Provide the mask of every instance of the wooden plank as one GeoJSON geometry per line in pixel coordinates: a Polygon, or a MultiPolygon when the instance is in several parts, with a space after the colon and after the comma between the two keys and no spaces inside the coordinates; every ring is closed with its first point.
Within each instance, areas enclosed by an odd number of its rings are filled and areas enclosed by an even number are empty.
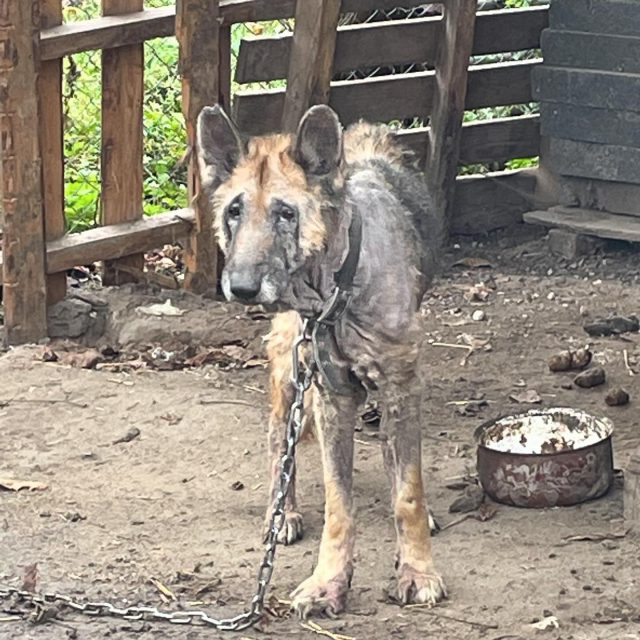
{"type": "Polygon", "coordinates": [[[304,0],[297,3],[294,32],[287,76],[287,85],[281,121],[281,131],[295,132],[305,111],[314,104],[327,104],[329,100],[330,85],[332,76],[337,27],[340,14],[341,0],[304,0]]]}
{"type": "Polygon", "coordinates": [[[41,34],[41,56],[43,60],[52,60],[83,51],[98,50],[137,44],[155,38],[175,35],[175,6],[156,9],[149,9],[121,15],[108,16],[61,25],[44,29],[41,34]]]}
{"type": "Polygon", "coordinates": [[[117,264],[122,264],[120,259],[126,256],[134,255],[167,244],[172,244],[188,236],[192,230],[195,220],[195,213],[190,208],[164,213],[128,222],[100,227],[78,233],[68,235],[47,244],[47,264],[50,274],[66,270],[78,265],[87,265],[100,260],[118,260],[117,264]]]}
{"type": "Polygon", "coordinates": [[[640,219],[596,210],[556,206],[547,210],[526,212],[523,217],[526,222],[548,226],[568,229],[575,232],[607,239],[620,240],[634,242],[640,242],[640,219]]]}
{"type": "Polygon", "coordinates": [[[595,34],[547,29],[542,34],[541,42],[545,63],[551,66],[582,68],[617,72],[640,73],[640,37],[595,34]]]}
{"type": "MultiPolygon", "coordinates": [[[[84,51],[98,50],[141,43],[159,37],[167,37],[175,35],[175,6],[153,9],[149,9],[127,15],[98,18],[64,25],[44,30],[41,35],[42,45],[42,58],[46,60],[54,59],[84,51]]],[[[293,18],[296,0],[221,0],[219,20],[223,28],[239,22],[250,22],[293,18]]],[[[390,9],[395,7],[397,0],[344,0],[344,12],[360,11],[365,13],[373,7],[390,9]]],[[[409,8],[423,4],[422,0],[403,0],[403,7],[409,8]]]]}
{"type": "Polygon", "coordinates": [[[507,171],[487,174],[480,176],[462,176],[457,179],[450,228],[451,234],[472,235],[484,234],[490,231],[521,222],[523,213],[535,206],[536,170],[520,170],[518,171],[507,171]]]}
{"type": "MultiPolygon", "coordinates": [[[[463,123],[458,158],[458,165],[494,162],[503,162],[510,159],[531,157],[539,155],[540,143],[539,118],[536,114],[527,116],[513,117],[492,120],[463,123]]],[[[424,160],[428,141],[428,127],[402,130],[397,134],[403,144],[414,152],[420,160],[424,160]]]]}
{"type": "Polygon", "coordinates": [[[541,129],[543,135],[560,138],[590,142],[636,147],[640,147],[640,111],[624,111],[587,107],[579,105],[555,103],[541,103],[541,129]]]}
{"type": "Polygon", "coordinates": [[[533,95],[536,100],[547,102],[557,102],[601,108],[640,111],[640,75],[558,67],[543,65],[533,71],[532,79],[533,95]]]}
{"type": "Polygon", "coordinates": [[[225,25],[219,29],[219,68],[218,72],[219,78],[219,96],[218,101],[223,107],[228,114],[231,108],[232,64],[232,57],[231,26],[225,25]]]}
{"type": "MultiPolygon", "coordinates": [[[[371,121],[389,122],[393,120],[417,117],[425,118],[430,114],[435,86],[435,71],[357,80],[332,82],[330,104],[340,115],[343,124],[347,125],[361,118],[371,121]]],[[[531,71],[540,62],[535,60],[487,65],[478,65],[470,68],[465,109],[531,102],[531,71]]],[[[249,135],[260,135],[278,130],[284,101],[284,89],[251,92],[238,92],[234,102],[234,118],[241,130],[249,135]]]]}
{"type": "Polygon", "coordinates": [[[640,149],[631,147],[584,142],[562,139],[550,138],[549,143],[549,149],[545,156],[545,164],[552,170],[564,175],[632,183],[640,183],[640,149]]]}
{"type": "Polygon", "coordinates": [[[0,165],[2,204],[4,214],[3,237],[3,297],[5,332],[5,340],[9,345],[36,341],[46,336],[46,300],[43,207],[39,134],[39,108],[37,91],[38,53],[36,44],[39,27],[39,0],[22,0],[18,2],[1,2],[0,7],[0,165]]]}
{"type": "MultiPolygon", "coordinates": [[[[137,219],[141,216],[143,201],[143,139],[144,51],[142,45],[130,45],[102,51],[102,107],[101,204],[102,224],[108,225],[137,219]]],[[[142,10],[144,0],[102,0],[103,15],[110,15],[142,10]]],[[[108,285],[120,284],[131,279],[127,274],[116,269],[117,265],[106,262],[104,266],[103,282],[108,285]]],[[[139,269],[143,267],[143,254],[125,257],[121,264],[139,269]]]]}
{"type": "Polygon", "coordinates": [[[453,0],[446,6],[444,17],[444,35],[436,68],[436,85],[430,122],[428,150],[425,166],[434,209],[441,218],[447,232],[452,215],[453,195],[457,171],[460,136],[468,82],[468,69],[474,35],[476,8],[476,0],[453,0]]]}
{"type": "MultiPolygon", "coordinates": [[[[344,26],[338,29],[335,54],[334,73],[341,73],[357,69],[435,61],[441,33],[442,20],[439,16],[420,19],[403,20],[344,26]]],[[[546,7],[478,12],[472,54],[480,55],[524,49],[532,49],[540,47],[540,33],[547,26],[548,10],[546,7]]],[[[265,37],[242,39],[240,47],[235,79],[238,83],[260,82],[286,78],[292,39],[290,33],[265,37]]]]}
{"type": "MultiPolygon", "coordinates": [[[[173,244],[189,236],[195,222],[195,214],[190,208],[162,213],[131,222],[99,227],[82,232],[70,234],[48,243],[46,248],[47,262],[47,273],[52,274],[60,273],[79,265],[87,265],[106,259],[115,259],[153,249],[166,244],[173,244]]],[[[2,252],[0,252],[0,270],[3,263],[2,252]]]]}
{"type": "Polygon", "coordinates": [[[556,201],[560,204],[604,210],[625,215],[640,216],[640,185],[562,176],[561,181],[561,189],[556,201]]]}
{"type": "Polygon", "coordinates": [[[640,31],[640,4],[634,0],[553,0],[551,3],[550,22],[551,27],[555,29],[626,35],[636,36],[640,31]]]}
{"type": "MultiPolygon", "coordinates": [[[[219,81],[219,53],[220,31],[218,0],[177,0],[176,31],[180,47],[180,71],[182,78],[182,104],[189,148],[194,149],[197,117],[203,107],[217,103],[220,94],[219,81]]],[[[190,202],[195,211],[196,227],[190,239],[185,258],[187,270],[184,286],[199,293],[216,288],[217,281],[217,248],[213,233],[212,213],[205,195],[201,192],[197,165],[192,156],[189,167],[188,187],[190,202]]]]}
{"type": "MultiPolygon", "coordinates": [[[[62,79],[62,60],[51,60],[42,63],[38,81],[38,88],[40,103],[40,139],[42,159],[42,176],[43,184],[45,235],[46,240],[52,240],[64,235],[66,226],[64,208],[64,165],[63,132],[62,79]]],[[[41,0],[41,28],[48,28],[62,23],[62,0],[41,0]]],[[[47,280],[47,298],[49,306],[63,299],[66,293],[66,275],[62,273],[49,276],[47,280]]]]}

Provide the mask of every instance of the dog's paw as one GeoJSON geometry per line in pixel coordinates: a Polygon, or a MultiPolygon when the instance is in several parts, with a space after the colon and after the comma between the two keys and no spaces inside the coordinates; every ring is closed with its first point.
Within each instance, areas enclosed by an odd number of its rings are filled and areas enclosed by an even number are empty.
{"type": "Polygon", "coordinates": [[[431,534],[434,535],[441,531],[441,527],[434,514],[431,509],[428,509],[428,522],[431,534]]]}
{"type": "MultiPolygon", "coordinates": [[[[296,511],[286,511],[283,522],[278,535],[278,543],[286,545],[291,545],[303,538],[303,515],[296,511]]],[[[263,538],[265,542],[269,533],[269,521],[267,521],[264,526],[263,533],[263,538]]]]}
{"type": "Polygon", "coordinates": [[[447,591],[443,580],[439,574],[434,570],[429,572],[420,572],[407,564],[403,564],[398,570],[397,593],[398,600],[404,604],[408,604],[412,603],[434,605],[438,602],[447,597],[447,591]]]}
{"type": "Polygon", "coordinates": [[[325,582],[319,580],[313,575],[303,582],[291,594],[292,601],[291,608],[301,619],[305,619],[312,615],[319,615],[334,618],[345,609],[348,586],[348,580],[338,578],[325,582]]]}

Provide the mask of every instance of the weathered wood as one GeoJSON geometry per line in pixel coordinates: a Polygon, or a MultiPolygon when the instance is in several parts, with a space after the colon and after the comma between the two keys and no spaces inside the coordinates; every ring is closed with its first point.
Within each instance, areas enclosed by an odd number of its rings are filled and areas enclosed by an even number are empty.
{"type": "MultiPolygon", "coordinates": [[[[183,111],[186,125],[189,148],[194,149],[197,116],[204,106],[215,104],[219,98],[219,55],[220,29],[218,0],[178,0],[176,7],[176,32],[180,46],[180,71],[182,78],[183,111]]],[[[217,280],[217,250],[213,233],[212,212],[205,196],[201,191],[197,165],[192,156],[189,168],[188,190],[190,202],[195,211],[196,225],[195,232],[191,235],[186,256],[187,274],[185,280],[186,287],[199,293],[216,288],[217,280]]]]}
{"type": "Polygon", "coordinates": [[[340,15],[341,0],[299,0],[296,7],[295,24],[287,77],[287,85],[281,121],[282,131],[295,132],[304,112],[314,104],[328,104],[338,22],[340,15]]]}
{"type": "Polygon", "coordinates": [[[601,108],[640,111],[640,75],[558,67],[544,65],[534,69],[532,77],[534,99],[545,102],[559,102],[601,108]]]}
{"type": "Polygon", "coordinates": [[[154,8],[128,14],[101,17],[44,29],[41,34],[41,56],[43,60],[52,60],[83,51],[98,50],[137,44],[155,38],[175,35],[175,7],[154,8]]]}
{"type": "Polygon", "coordinates": [[[476,6],[476,0],[453,0],[445,9],[444,20],[444,36],[440,46],[439,59],[436,68],[436,86],[430,122],[428,152],[425,163],[427,179],[430,186],[433,205],[435,210],[442,219],[447,230],[452,215],[453,195],[457,170],[460,135],[466,97],[468,69],[474,35],[476,6]]]}
{"type": "Polygon", "coordinates": [[[540,211],[532,211],[525,213],[523,217],[526,222],[571,230],[575,232],[607,239],[620,240],[635,242],[640,242],[640,219],[632,217],[619,215],[597,210],[556,206],[549,209],[540,211]]]}
{"type": "Polygon", "coordinates": [[[632,456],[624,472],[624,508],[625,528],[629,533],[635,537],[640,536],[640,446],[632,456]]]}
{"type": "Polygon", "coordinates": [[[551,4],[550,21],[551,28],[557,29],[636,36],[640,31],[640,4],[634,0],[553,0],[551,4]]]}
{"type": "Polygon", "coordinates": [[[541,103],[541,129],[543,135],[582,141],[636,147],[640,147],[640,111],[622,111],[606,109],[601,109],[577,105],[554,103],[541,103]]]}
{"type": "MultiPolygon", "coordinates": [[[[434,63],[439,46],[443,21],[437,17],[351,25],[338,28],[334,64],[334,74],[357,69],[424,62],[434,63]]],[[[548,11],[545,6],[525,9],[478,12],[473,47],[473,55],[538,48],[540,44],[540,35],[547,23],[548,11]]],[[[292,36],[287,34],[264,37],[242,39],[239,52],[235,78],[238,83],[269,81],[286,77],[291,48],[292,36]]]]}
{"type": "Polygon", "coordinates": [[[18,2],[0,2],[0,140],[0,165],[2,204],[4,215],[3,238],[3,293],[5,340],[9,345],[39,340],[46,336],[46,295],[41,160],[39,138],[39,108],[37,90],[38,57],[37,36],[40,27],[39,0],[22,0],[18,2]]]}
{"type": "Polygon", "coordinates": [[[457,179],[450,228],[451,234],[472,235],[484,234],[493,230],[509,226],[521,222],[523,213],[535,206],[536,172],[532,170],[521,170],[517,171],[507,171],[476,176],[462,176],[457,179]]]}
{"type": "Polygon", "coordinates": [[[220,28],[219,35],[219,65],[218,69],[219,83],[219,96],[218,101],[223,107],[228,114],[231,108],[232,64],[232,53],[231,26],[226,25],[220,28]]]}
{"type": "MultiPolygon", "coordinates": [[[[46,248],[47,264],[47,273],[51,275],[62,272],[79,265],[88,265],[104,259],[115,259],[153,249],[166,244],[173,244],[187,237],[191,232],[195,223],[195,214],[190,208],[162,213],[131,222],[99,227],[86,231],[67,235],[48,243],[46,248]]],[[[3,256],[0,250],[0,270],[3,264],[3,256]]]]}
{"type": "Polygon", "coordinates": [[[560,192],[557,194],[556,201],[560,204],[577,206],[585,208],[591,208],[625,215],[640,216],[640,185],[562,176],[560,192]]]}
{"type": "MultiPolygon", "coordinates": [[[[47,29],[42,32],[42,59],[48,60],[64,57],[78,52],[104,49],[141,43],[151,39],[175,35],[175,6],[153,9],[149,9],[127,15],[98,18],[47,29]]],[[[220,0],[220,26],[228,26],[240,22],[250,22],[291,18],[294,14],[296,0],[220,0]]],[[[344,0],[343,11],[348,12],[369,10],[373,7],[390,9],[395,7],[397,0],[344,0]]],[[[408,8],[422,4],[424,0],[404,0],[402,5],[408,8]]]]}
{"type": "Polygon", "coordinates": [[[550,168],[558,173],[565,175],[621,182],[640,183],[640,149],[631,147],[583,142],[570,140],[551,138],[549,142],[549,149],[545,156],[545,164],[550,168]]]}
{"type": "MultiPolygon", "coordinates": [[[[514,117],[483,121],[464,123],[462,127],[458,160],[459,165],[493,162],[501,162],[511,159],[538,156],[540,145],[539,118],[536,114],[528,116],[514,117]]],[[[403,144],[412,150],[421,162],[425,159],[428,140],[428,128],[400,130],[397,134],[403,144]]]]}
{"type": "MultiPolygon", "coordinates": [[[[137,219],[141,216],[143,199],[143,137],[144,51],[142,45],[131,45],[102,51],[102,83],[103,87],[102,102],[101,204],[102,224],[108,225],[137,219]]],[[[102,0],[103,15],[110,15],[142,10],[144,0],[102,0]]],[[[126,273],[118,271],[107,261],[104,269],[103,282],[108,285],[119,284],[129,280],[126,273]]],[[[123,264],[140,269],[143,265],[143,254],[123,258],[123,264]]]]}
{"type": "Polygon", "coordinates": [[[551,66],[570,67],[618,72],[640,73],[640,37],[595,34],[547,29],[542,33],[541,42],[545,63],[551,66]]]}
{"type": "Polygon", "coordinates": [[[47,266],[50,274],[66,270],[74,266],[90,264],[99,260],[118,260],[115,264],[124,264],[118,259],[168,244],[172,244],[187,237],[192,230],[195,220],[194,212],[188,209],[163,213],[129,222],[99,227],[86,231],[68,235],[47,244],[47,266]]]}
{"type": "MultiPolygon", "coordinates": [[[[40,139],[42,159],[43,198],[45,231],[45,240],[53,240],[65,234],[64,190],[63,114],[62,97],[62,60],[51,60],[41,63],[38,85],[40,105],[40,139]]],[[[41,0],[41,28],[48,28],[62,23],[62,0],[41,0]]],[[[47,280],[47,298],[49,306],[63,299],[66,293],[66,275],[62,273],[49,276],[47,280]]]]}
{"type": "MultiPolygon", "coordinates": [[[[435,87],[435,72],[429,71],[412,74],[389,76],[359,80],[332,82],[330,104],[338,113],[345,126],[361,118],[371,121],[387,122],[397,119],[420,117],[424,118],[430,115],[435,87]]],[[[540,62],[536,60],[527,61],[475,66],[469,69],[469,82],[465,104],[466,109],[531,102],[531,71],[540,62]]],[[[234,117],[241,130],[248,134],[258,135],[278,130],[284,101],[284,91],[280,89],[254,92],[238,92],[234,102],[234,117]]]]}

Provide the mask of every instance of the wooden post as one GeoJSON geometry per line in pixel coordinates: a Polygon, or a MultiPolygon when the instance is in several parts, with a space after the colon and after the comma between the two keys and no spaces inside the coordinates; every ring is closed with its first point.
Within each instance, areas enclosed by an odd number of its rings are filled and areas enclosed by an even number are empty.
{"type": "Polygon", "coordinates": [[[37,85],[37,76],[39,63],[37,45],[40,27],[39,0],[22,0],[16,1],[0,1],[0,171],[4,217],[3,240],[3,290],[5,317],[5,340],[9,345],[35,341],[47,337],[46,313],[45,258],[41,162],[39,134],[39,115],[37,85]]]}
{"type": "Polygon", "coordinates": [[[329,99],[336,39],[336,32],[340,14],[341,0],[298,0],[296,4],[295,24],[289,64],[285,102],[281,124],[283,131],[294,132],[304,112],[313,104],[327,104],[329,99]]]}
{"type": "Polygon", "coordinates": [[[176,33],[180,47],[180,69],[183,91],[183,108],[189,148],[192,152],[189,168],[189,199],[195,213],[196,225],[191,237],[185,259],[187,270],[184,286],[198,293],[214,289],[217,283],[217,248],[213,233],[212,214],[207,198],[201,193],[197,164],[194,157],[196,122],[199,113],[204,106],[215,104],[220,99],[219,84],[219,51],[220,33],[218,0],[177,0],[176,11],[176,33]]]}
{"type": "Polygon", "coordinates": [[[477,0],[450,0],[444,5],[443,30],[443,37],[436,67],[436,89],[430,121],[430,128],[426,166],[426,173],[431,189],[435,209],[444,221],[446,233],[452,214],[452,206],[457,170],[460,137],[466,97],[468,67],[473,45],[477,0]]]}
{"type": "MultiPolygon", "coordinates": [[[[40,129],[44,207],[45,237],[47,241],[58,239],[65,234],[64,191],[63,111],[62,98],[62,59],[54,59],[41,63],[38,85],[40,104],[40,129]]],[[[62,24],[62,0],[40,0],[41,29],[45,29],[62,24]]],[[[66,293],[66,273],[58,273],[47,276],[47,296],[48,304],[53,304],[63,299],[66,293]]]]}
{"type": "MultiPolygon", "coordinates": [[[[104,50],[102,56],[102,130],[101,177],[102,181],[101,204],[102,224],[113,224],[135,220],[142,217],[143,203],[143,108],[144,86],[144,45],[138,44],[104,50]]],[[[109,285],[118,284],[131,280],[131,275],[118,271],[118,264],[139,269],[143,269],[143,254],[138,254],[105,263],[104,282],[109,285]]],[[[102,14],[107,16],[143,10],[143,0],[102,0],[102,14]]]]}

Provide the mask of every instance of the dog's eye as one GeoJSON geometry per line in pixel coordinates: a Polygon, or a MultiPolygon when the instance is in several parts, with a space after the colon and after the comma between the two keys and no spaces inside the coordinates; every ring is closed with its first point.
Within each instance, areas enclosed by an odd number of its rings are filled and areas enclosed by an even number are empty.
{"type": "Polygon", "coordinates": [[[241,217],[242,211],[242,203],[240,197],[238,197],[231,202],[227,208],[226,214],[229,221],[237,221],[241,217]]]}
{"type": "Polygon", "coordinates": [[[296,212],[294,208],[282,203],[276,207],[277,216],[282,220],[286,222],[290,222],[296,219],[296,212]]]}

